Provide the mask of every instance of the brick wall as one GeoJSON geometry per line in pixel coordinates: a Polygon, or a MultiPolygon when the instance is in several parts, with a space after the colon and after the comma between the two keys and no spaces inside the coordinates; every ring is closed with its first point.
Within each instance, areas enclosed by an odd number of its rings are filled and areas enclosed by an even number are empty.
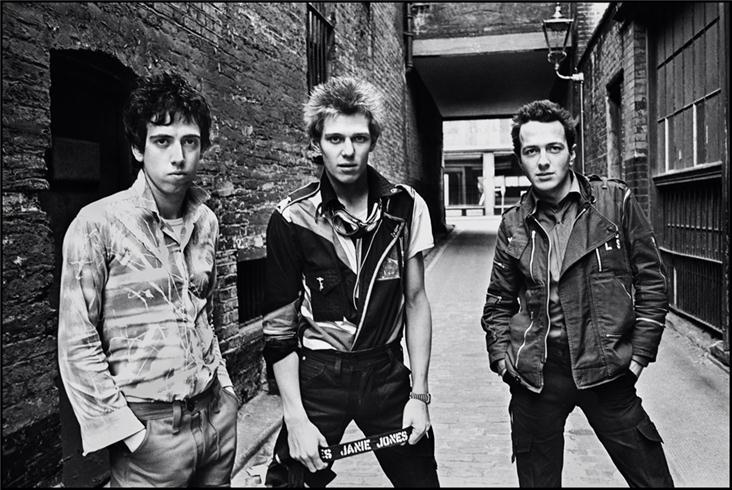
{"type": "Polygon", "coordinates": [[[607,85],[619,76],[623,77],[621,92],[622,120],[621,143],[622,177],[630,186],[646,213],[650,215],[650,193],[648,154],[647,100],[646,31],[641,24],[631,21],[616,21],[611,14],[603,25],[599,26],[594,38],[588,46],[589,52],[583,54],[581,69],[585,75],[585,138],[586,174],[608,175],[607,152],[607,85]]]}
{"type": "MultiPolygon", "coordinates": [[[[420,39],[441,38],[468,37],[477,36],[511,34],[530,32],[542,32],[541,19],[549,19],[555,11],[555,3],[547,2],[538,3],[530,2],[446,2],[442,3],[430,2],[421,14],[416,15],[415,35],[420,39]]],[[[569,3],[561,2],[562,12],[565,17],[569,17],[569,3]]]]}
{"type": "MultiPolygon", "coordinates": [[[[3,225],[2,322],[2,373],[3,485],[48,485],[58,483],[62,472],[56,343],[57,313],[52,304],[56,246],[48,211],[39,198],[50,186],[44,155],[51,144],[50,79],[50,52],[57,49],[90,50],[108,53],[139,76],[165,69],[176,69],[206,94],[213,112],[212,146],[205,154],[198,182],[213,195],[209,203],[221,222],[221,237],[217,260],[218,284],[214,322],[228,366],[240,395],[247,400],[261,388],[261,327],[258,322],[239,323],[236,283],[237,257],[264,255],[266,225],[275,203],[288,192],[314,178],[319,170],[308,161],[300,109],[306,98],[305,3],[109,3],[2,3],[3,120],[2,201],[3,225]]],[[[336,43],[332,61],[332,74],[350,73],[376,80],[386,95],[389,116],[373,158],[374,165],[391,178],[418,186],[439,167],[439,157],[423,155],[425,148],[434,153],[436,141],[440,140],[440,121],[417,123],[416,110],[435,116],[436,111],[417,80],[408,81],[403,68],[402,4],[345,3],[325,5],[336,12],[336,43]]],[[[433,215],[439,217],[439,190],[428,201],[433,215]]],[[[431,193],[435,186],[423,185],[431,193]]]]}

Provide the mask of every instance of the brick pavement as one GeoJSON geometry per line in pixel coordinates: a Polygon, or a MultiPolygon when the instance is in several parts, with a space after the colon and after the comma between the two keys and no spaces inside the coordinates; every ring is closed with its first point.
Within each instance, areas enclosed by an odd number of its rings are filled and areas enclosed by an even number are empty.
{"type": "MultiPolygon", "coordinates": [[[[507,409],[510,396],[507,387],[489,370],[482,331],[479,322],[490,271],[498,221],[494,218],[460,218],[445,244],[427,257],[426,286],[433,316],[433,349],[430,372],[430,388],[434,398],[430,410],[436,437],[436,455],[440,480],[443,487],[517,487],[515,468],[510,459],[510,429],[507,409]]],[[[644,372],[637,385],[642,401],[665,441],[666,454],[677,486],[699,486],[726,487],[729,481],[729,372],[719,368],[707,354],[680,332],[678,317],[671,316],[661,344],[657,361],[644,372]]],[[[562,485],[570,487],[628,487],[589,426],[582,412],[577,408],[568,418],[565,430],[565,459],[562,485]]],[[[390,487],[390,483],[381,471],[372,452],[337,461],[332,469],[338,474],[331,487],[390,487]]],[[[266,461],[271,453],[270,439],[246,466],[247,470],[266,461]]],[[[256,480],[241,471],[232,486],[258,486],[256,480]]],[[[363,434],[352,423],[343,440],[359,439],[363,434]]]]}
{"type": "MultiPolygon", "coordinates": [[[[510,427],[507,407],[510,397],[507,387],[496,375],[489,371],[483,334],[479,322],[489,277],[498,219],[458,219],[447,243],[431,256],[427,265],[426,288],[431,304],[433,323],[433,347],[430,370],[430,389],[433,395],[430,411],[436,438],[436,456],[441,484],[446,487],[476,487],[517,486],[518,482],[511,459],[510,427]]],[[[567,421],[564,481],[565,486],[626,486],[592,432],[580,411],[575,411],[567,421]]],[[[332,486],[350,487],[363,486],[390,486],[389,482],[381,472],[373,454],[369,453],[338,461],[333,468],[338,474],[332,486]]],[[[346,434],[345,441],[361,437],[361,432],[352,424],[346,434]]]]}

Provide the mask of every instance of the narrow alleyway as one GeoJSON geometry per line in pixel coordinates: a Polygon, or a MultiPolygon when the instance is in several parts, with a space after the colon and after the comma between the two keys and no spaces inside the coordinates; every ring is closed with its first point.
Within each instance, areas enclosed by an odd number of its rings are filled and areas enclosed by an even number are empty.
{"type": "MultiPolygon", "coordinates": [[[[436,438],[436,454],[441,485],[447,487],[516,487],[518,483],[511,457],[510,427],[507,409],[510,395],[507,388],[494,373],[489,371],[483,335],[479,322],[490,272],[498,218],[458,218],[448,240],[428,257],[426,270],[427,292],[432,306],[433,328],[433,349],[430,373],[430,386],[433,398],[430,410],[436,438]]],[[[727,486],[729,482],[729,374],[675,329],[667,328],[662,341],[657,362],[644,371],[638,383],[639,394],[664,439],[667,457],[677,486],[727,486]]],[[[581,413],[577,408],[569,417],[565,431],[565,465],[563,475],[563,486],[608,487],[627,487],[581,413]]],[[[391,487],[371,452],[337,461],[332,469],[338,474],[331,487],[391,487]]],[[[343,440],[353,440],[363,436],[352,423],[343,440]]],[[[258,461],[263,461],[271,448],[271,439],[259,452],[258,461]]],[[[234,479],[234,486],[249,486],[253,479],[240,477],[234,479]]]]}

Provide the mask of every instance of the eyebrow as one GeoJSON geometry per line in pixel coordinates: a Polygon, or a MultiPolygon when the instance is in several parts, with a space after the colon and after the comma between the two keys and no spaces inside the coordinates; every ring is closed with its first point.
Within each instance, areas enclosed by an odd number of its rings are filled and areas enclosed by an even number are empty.
{"type": "MultiPolygon", "coordinates": [[[[370,137],[370,133],[368,132],[358,132],[350,134],[350,137],[361,136],[366,136],[370,137]]],[[[347,136],[343,133],[339,132],[328,132],[324,133],[324,136],[347,136]]]]}
{"type": "MultiPolygon", "coordinates": [[[[174,136],[170,134],[166,133],[150,133],[152,134],[148,134],[148,138],[174,138],[174,136]]],[[[195,138],[199,139],[201,138],[199,134],[193,133],[189,133],[191,134],[185,134],[181,136],[181,139],[186,138],[195,138]]]]}

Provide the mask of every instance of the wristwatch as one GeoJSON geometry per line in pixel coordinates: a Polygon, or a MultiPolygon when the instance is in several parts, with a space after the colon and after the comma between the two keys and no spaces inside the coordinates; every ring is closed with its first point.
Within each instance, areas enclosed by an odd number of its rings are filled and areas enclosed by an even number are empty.
{"type": "Polygon", "coordinates": [[[427,393],[428,394],[419,394],[411,392],[410,391],[409,398],[412,399],[416,399],[421,401],[428,405],[430,404],[431,400],[431,394],[427,393]]]}

